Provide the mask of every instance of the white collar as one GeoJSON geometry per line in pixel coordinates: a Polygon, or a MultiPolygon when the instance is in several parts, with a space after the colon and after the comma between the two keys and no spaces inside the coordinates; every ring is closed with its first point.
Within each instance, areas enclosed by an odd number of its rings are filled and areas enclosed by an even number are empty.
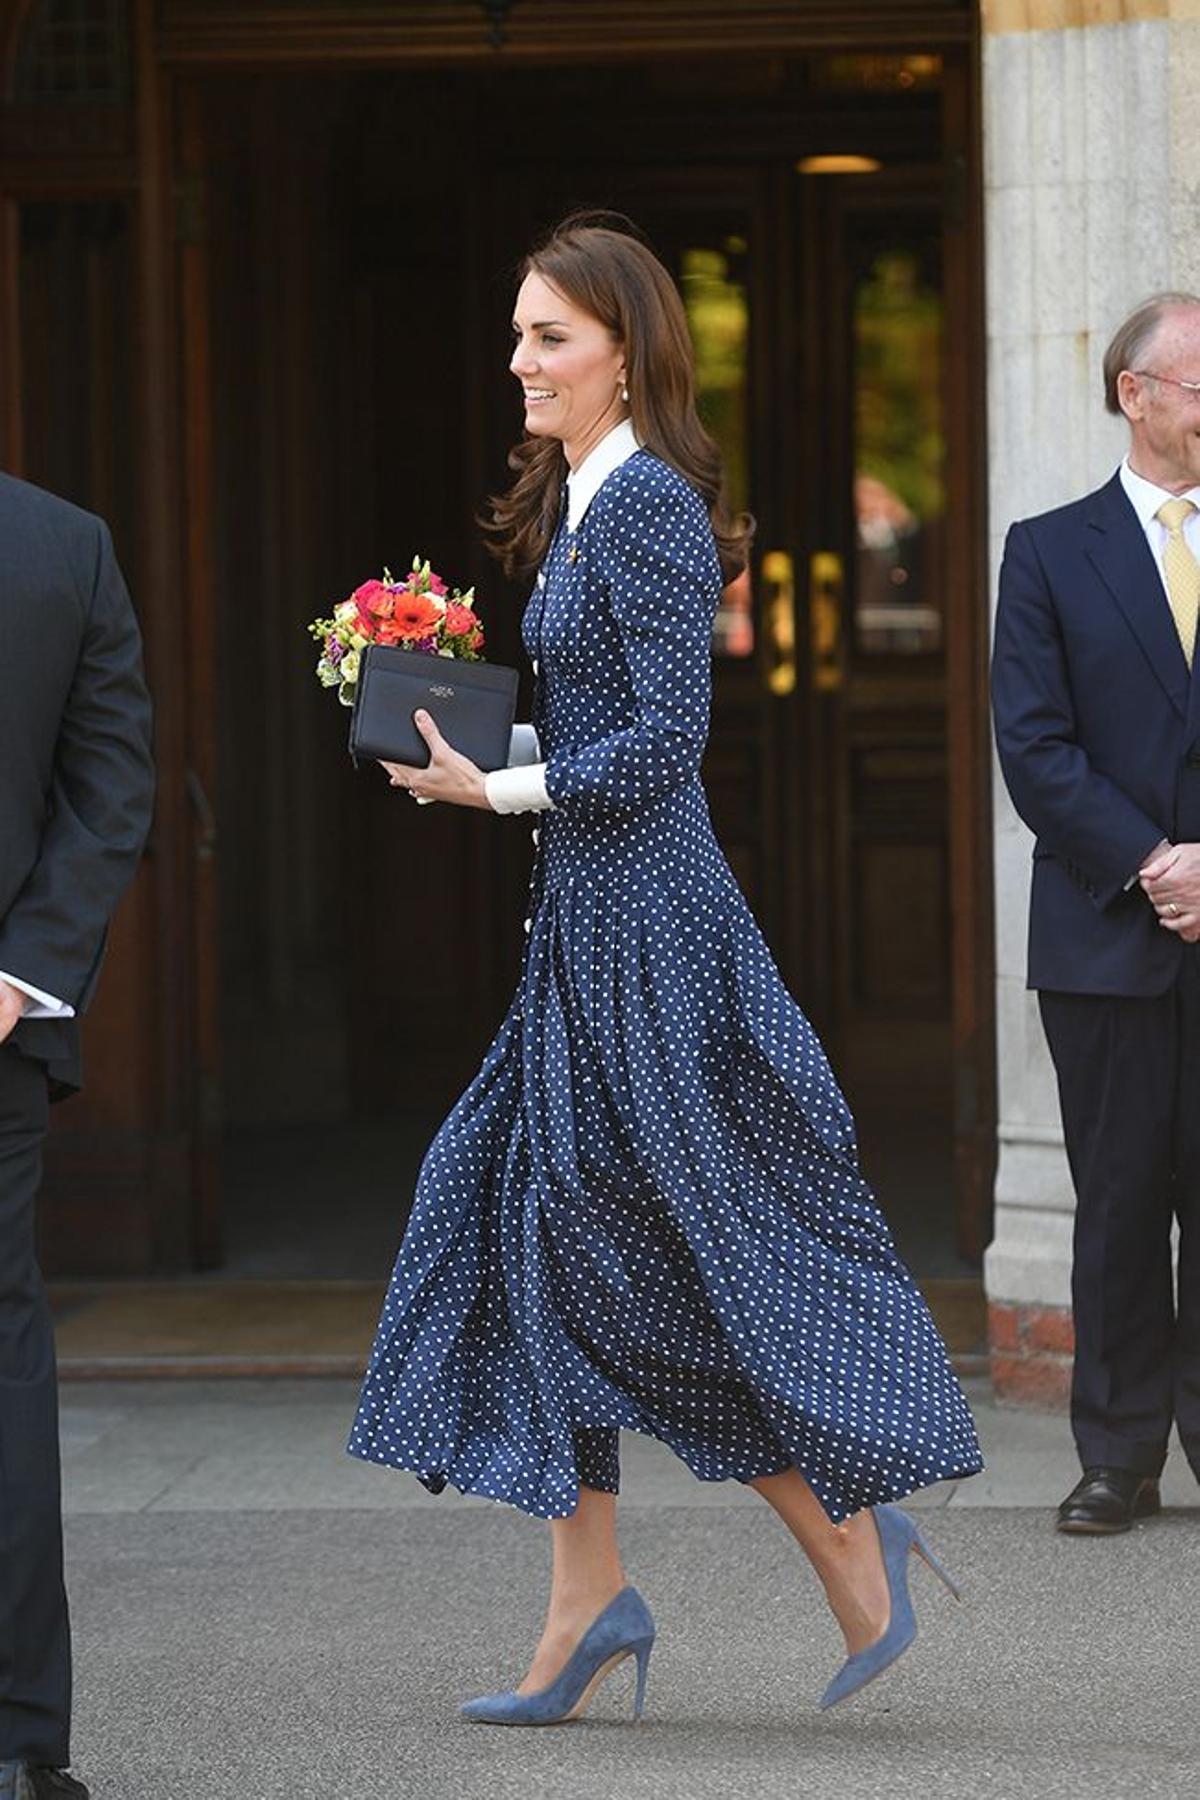
{"type": "Polygon", "coordinates": [[[1176,498],[1188,498],[1200,511],[1200,486],[1191,488],[1183,495],[1177,496],[1151,482],[1134,471],[1126,458],[1120,469],[1120,477],[1124,490],[1131,502],[1144,529],[1154,521],[1161,506],[1168,500],[1176,498]]]}
{"type": "Polygon", "coordinates": [[[625,419],[608,431],[597,443],[578,466],[567,475],[568,505],[567,525],[570,531],[576,530],[593,498],[608,475],[641,448],[630,419],[625,419]]]}

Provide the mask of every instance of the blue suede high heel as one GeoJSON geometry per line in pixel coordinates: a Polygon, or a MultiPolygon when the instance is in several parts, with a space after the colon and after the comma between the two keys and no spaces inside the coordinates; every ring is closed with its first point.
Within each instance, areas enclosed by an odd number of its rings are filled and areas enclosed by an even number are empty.
{"type": "Polygon", "coordinates": [[[824,1694],[819,1707],[824,1710],[850,1697],[892,1664],[911,1645],[918,1631],[908,1586],[909,1552],[915,1550],[939,1577],[956,1599],[962,1599],[959,1588],[929,1549],[913,1520],[893,1505],[879,1505],[872,1512],[878,1530],[891,1604],[888,1628],[876,1643],[847,1659],[824,1694]]]}
{"type": "Polygon", "coordinates": [[[645,1602],[635,1588],[627,1585],[592,1623],[555,1681],[540,1691],[524,1696],[513,1691],[471,1699],[460,1706],[463,1714],[476,1721],[510,1725],[546,1725],[559,1723],[581,1715],[601,1682],[621,1662],[631,1655],[637,1657],[637,1678],[634,1709],[634,1720],[642,1717],[649,1658],[655,1636],[654,1620],[645,1602]]]}

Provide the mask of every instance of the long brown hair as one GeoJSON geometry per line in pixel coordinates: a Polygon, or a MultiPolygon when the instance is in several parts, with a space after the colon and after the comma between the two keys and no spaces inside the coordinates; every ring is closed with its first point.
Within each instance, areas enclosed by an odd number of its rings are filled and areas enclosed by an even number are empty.
{"type": "MultiPolygon", "coordinates": [[[[517,279],[536,273],[564,297],[599,321],[624,348],[632,426],[640,443],[683,475],[707,503],[726,583],[734,579],[746,566],[754,522],[748,514],[730,517],[718,447],[702,425],[696,409],[694,359],[683,303],[669,273],[628,221],[616,214],[587,212],[569,215],[522,261],[517,279]]],[[[559,440],[526,435],[509,453],[508,464],[516,477],[506,493],[491,498],[480,520],[490,549],[510,576],[528,576],[544,559],[554,532],[566,463],[559,440]]]]}

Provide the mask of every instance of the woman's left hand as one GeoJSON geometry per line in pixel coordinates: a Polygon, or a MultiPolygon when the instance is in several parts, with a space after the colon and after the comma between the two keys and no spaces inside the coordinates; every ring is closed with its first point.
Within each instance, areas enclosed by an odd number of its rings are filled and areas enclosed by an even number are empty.
{"type": "Polygon", "coordinates": [[[404,787],[416,798],[425,801],[438,801],[490,810],[485,789],[483,771],[447,743],[431,715],[422,709],[414,713],[414,722],[432,752],[430,765],[424,769],[386,761],[382,762],[393,786],[404,787]]]}

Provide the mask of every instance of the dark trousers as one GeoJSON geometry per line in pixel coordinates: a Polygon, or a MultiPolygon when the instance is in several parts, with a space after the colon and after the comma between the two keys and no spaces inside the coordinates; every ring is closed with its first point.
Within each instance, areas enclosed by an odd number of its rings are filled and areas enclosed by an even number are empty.
{"type": "Polygon", "coordinates": [[[1042,992],[1040,1007],[1059,1084],[1065,1140],[1077,1198],[1072,1289],[1076,1344],[1071,1420],[1081,1462],[1156,1475],[1161,1470],[1173,1419],[1193,1469],[1200,1477],[1200,946],[1186,952],[1179,981],[1163,995],[1149,1000],[1042,992]],[[1182,1233],[1177,1288],[1172,1267],[1171,1220],[1177,1219],[1182,1233]]]}
{"type": "Polygon", "coordinates": [[[0,1045],[0,1761],[22,1760],[61,1768],[69,1763],[70,1653],[67,1608],[63,1577],[56,1375],[51,1320],[34,1250],[34,1206],[41,1173],[41,1148],[47,1125],[48,1097],[44,1068],[7,1045],[0,1045]]]}

